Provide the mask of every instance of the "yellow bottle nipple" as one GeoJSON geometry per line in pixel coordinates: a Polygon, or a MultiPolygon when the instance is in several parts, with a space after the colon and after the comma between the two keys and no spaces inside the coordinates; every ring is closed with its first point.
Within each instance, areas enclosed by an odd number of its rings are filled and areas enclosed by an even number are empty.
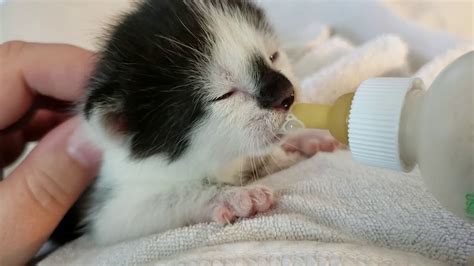
{"type": "Polygon", "coordinates": [[[348,144],[348,122],[349,114],[354,93],[350,93],[339,97],[333,105],[329,105],[305,103],[295,103],[292,107],[286,121],[283,126],[282,131],[287,132],[299,128],[328,129],[332,136],[339,140],[341,143],[348,144]]]}

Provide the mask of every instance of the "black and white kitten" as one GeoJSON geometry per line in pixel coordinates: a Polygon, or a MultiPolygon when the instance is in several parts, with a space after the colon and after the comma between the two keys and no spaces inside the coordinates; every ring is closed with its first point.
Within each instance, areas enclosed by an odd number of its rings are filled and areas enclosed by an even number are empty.
{"type": "Polygon", "coordinates": [[[89,92],[83,108],[84,120],[93,140],[104,152],[103,163],[98,179],[61,224],[54,236],[64,237],[64,229],[73,229],[91,235],[98,244],[108,244],[195,223],[215,221],[224,225],[239,217],[246,217],[268,210],[274,201],[271,189],[246,183],[263,171],[267,173],[289,165],[285,161],[276,162],[263,156],[278,147],[280,140],[277,134],[293,101],[296,82],[285,53],[279,49],[277,39],[263,12],[251,2],[242,0],[145,0],[139,4],[117,24],[108,38],[89,86],[89,92]],[[68,223],[67,218],[79,213],[81,227],[68,223]]]}

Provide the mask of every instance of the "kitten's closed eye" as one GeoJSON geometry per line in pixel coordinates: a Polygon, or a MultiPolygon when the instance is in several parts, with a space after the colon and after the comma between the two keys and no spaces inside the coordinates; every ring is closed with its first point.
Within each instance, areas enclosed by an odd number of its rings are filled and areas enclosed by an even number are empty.
{"type": "Polygon", "coordinates": [[[232,96],[235,92],[236,91],[232,91],[228,92],[221,96],[213,100],[213,102],[215,102],[227,99],[232,96]]]}

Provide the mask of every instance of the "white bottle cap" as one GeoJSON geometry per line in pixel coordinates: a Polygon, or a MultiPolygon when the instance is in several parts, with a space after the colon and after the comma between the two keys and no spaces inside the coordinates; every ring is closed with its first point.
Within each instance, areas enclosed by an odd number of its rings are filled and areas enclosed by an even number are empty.
{"type": "Polygon", "coordinates": [[[419,78],[373,78],[363,82],[359,87],[354,96],[351,107],[349,119],[349,145],[353,156],[355,160],[363,164],[387,168],[399,171],[409,171],[400,157],[399,134],[400,122],[403,107],[406,95],[409,90],[421,82],[419,78]]]}

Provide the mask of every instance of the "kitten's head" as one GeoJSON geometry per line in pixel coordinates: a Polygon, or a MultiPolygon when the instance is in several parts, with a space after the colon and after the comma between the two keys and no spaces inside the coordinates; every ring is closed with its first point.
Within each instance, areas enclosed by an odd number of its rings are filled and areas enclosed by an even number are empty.
{"type": "Polygon", "coordinates": [[[294,80],[286,55],[279,49],[275,36],[262,11],[251,3],[241,0],[209,0],[205,1],[147,0],[138,6],[136,10],[126,16],[111,34],[90,85],[91,89],[84,108],[87,119],[98,121],[112,137],[128,146],[133,157],[142,158],[162,153],[172,161],[185,154],[192,145],[198,146],[206,145],[217,152],[238,153],[245,155],[254,155],[265,151],[278,142],[276,135],[294,98],[294,80]]]}

